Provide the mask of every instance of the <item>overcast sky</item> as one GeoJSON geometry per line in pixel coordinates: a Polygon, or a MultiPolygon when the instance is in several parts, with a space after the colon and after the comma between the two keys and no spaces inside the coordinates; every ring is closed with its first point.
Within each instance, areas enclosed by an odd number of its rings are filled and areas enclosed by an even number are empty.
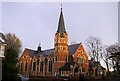
{"type": "MultiPolygon", "coordinates": [[[[54,47],[54,37],[58,27],[58,22],[60,14],[61,3],[46,3],[38,2],[30,3],[20,2],[18,3],[2,3],[2,19],[0,19],[2,22],[2,32],[5,34],[10,32],[16,34],[16,35],[22,42],[22,50],[23,52],[24,48],[29,48],[34,49],[36,50],[39,43],[40,41],[41,43],[42,50],[49,49],[54,47]]],[[[79,2],[66,3],[62,2],[63,6],[62,5],[65,24],[66,31],[68,32],[69,40],[69,44],[73,41],[75,41],[77,43],[83,42],[84,47],[85,45],[85,41],[89,36],[93,36],[101,38],[103,45],[110,45],[115,43],[118,42],[118,7],[117,2],[83,2],[77,3],[79,2]]],[[[104,66],[104,63],[101,64],[104,66]]],[[[85,46],[86,52],[87,50],[85,46]]]]}
{"type": "MultiPolygon", "coordinates": [[[[54,44],[54,36],[57,30],[58,26],[58,22],[60,13],[61,3],[48,3],[38,2],[34,3],[26,2],[28,3],[23,2],[19,3],[2,3],[2,32],[5,34],[9,32],[16,34],[16,36],[18,36],[22,42],[23,46],[23,50],[26,46],[27,48],[36,49],[40,41],[43,50],[46,49],[53,48],[54,44]]],[[[63,1],[63,12],[65,24],[66,31],[68,32],[69,38],[69,44],[73,41],[78,42],[76,43],[82,42],[84,43],[86,39],[90,36],[95,36],[101,38],[101,39],[103,43],[104,44],[108,45],[116,43],[118,40],[118,7],[117,2],[86,2],[72,3],[64,3],[63,1]]]]}
{"type": "MultiPolygon", "coordinates": [[[[2,3],[2,13],[1,12],[0,15],[2,14],[2,18],[0,20],[2,23],[2,29],[0,29],[2,33],[3,32],[5,34],[10,32],[16,34],[16,35],[22,42],[23,50],[24,48],[28,48],[35,49],[36,50],[39,43],[40,41],[41,43],[42,50],[49,49],[54,47],[54,37],[58,27],[58,22],[60,14],[61,3],[55,2],[52,3],[48,2],[45,3],[41,2],[30,2],[13,3],[5,2],[7,3],[2,3]]],[[[77,43],[83,42],[84,47],[85,45],[85,41],[89,36],[93,36],[98,37],[102,40],[103,45],[110,45],[118,42],[118,3],[116,2],[76,2],[68,3],[62,2],[63,13],[64,17],[66,31],[68,32],[69,40],[69,44],[73,41],[75,41],[77,43]]]]}

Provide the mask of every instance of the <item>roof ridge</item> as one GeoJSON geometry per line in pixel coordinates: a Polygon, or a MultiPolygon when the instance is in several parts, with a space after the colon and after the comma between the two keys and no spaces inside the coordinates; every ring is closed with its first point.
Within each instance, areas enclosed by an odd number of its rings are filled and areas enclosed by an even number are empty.
{"type": "MultiPolygon", "coordinates": [[[[67,46],[72,46],[81,44],[83,43],[77,43],[75,44],[69,45],[67,46]]],[[[41,51],[53,50],[55,48],[50,48],[48,49],[43,50],[41,51]]],[[[37,51],[30,48],[24,48],[32,51],[37,51]]]]}
{"type": "Polygon", "coordinates": [[[43,50],[41,51],[52,50],[55,48],[50,48],[48,49],[43,50]]]}
{"type": "Polygon", "coordinates": [[[30,48],[24,48],[27,50],[35,51],[37,51],[30,48]]]}
{"type": "Polygon", "coordinates": [[[79,45],[77,44],[82,44],[82,42],[78,43],[69,45],[68,46],[79,45]]]}

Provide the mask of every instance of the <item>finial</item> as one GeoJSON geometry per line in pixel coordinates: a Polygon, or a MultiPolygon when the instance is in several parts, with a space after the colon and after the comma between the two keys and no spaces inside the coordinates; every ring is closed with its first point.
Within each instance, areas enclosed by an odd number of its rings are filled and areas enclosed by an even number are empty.
{"type": "Polygon", "coordinates": [[[62,3],[61,5],[61,12],[62,10],[62,3]]]}
{"type": "Polygon", "coordinates": [[[37,47],[41,47],[41,42],[39,42],[39,46],[37,47]]]}
{"type": "Polygon", "coordinates": [[[41,52],[41,44],[40,41],[37,49],[37,52],[41,52]]]}

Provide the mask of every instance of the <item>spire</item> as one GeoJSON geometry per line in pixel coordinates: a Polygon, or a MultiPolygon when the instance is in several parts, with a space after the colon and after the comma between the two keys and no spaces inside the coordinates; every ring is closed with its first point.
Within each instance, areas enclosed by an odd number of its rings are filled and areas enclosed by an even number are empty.
{"type": "Polygon", "coordinates": [[[64,37],[64,33],[66,32],[65,29],[64,19],[62,9],[62,3],[61,5],[61,9],[59,21],[58,26],[58,30],[56,31],[60,33],[60,37],[64,37]]]}

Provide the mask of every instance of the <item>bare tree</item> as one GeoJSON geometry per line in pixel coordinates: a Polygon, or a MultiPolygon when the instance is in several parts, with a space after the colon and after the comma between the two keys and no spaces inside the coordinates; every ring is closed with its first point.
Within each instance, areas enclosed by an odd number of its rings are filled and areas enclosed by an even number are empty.
{"type": "Polygon", "coordinates": [[[102,52],[101,54],[102,50],[102,46],[101,39],[96,37],[91,36],[86,40],[86,44],[88,48],[88,52],[90,57],[93,58],[94,61],[100,61],[101,57],[102,52]]]}
{"type": "Polygon", "coordinates": [[[108,74],[111,75],[111,74],[109,69],[111,65],[111,60],[109,59],[110,55],[110,53],[108,51],[108,47],[106,46],[104,46],[102,50],[102,54],[101,55],[102,59],[105,63],[107,68],[108,74]]]}
{"type": "Polygon", "coordinates": [[[112,62],[114,70],[114,72],[116,67],[116,71],[118,78],[120,75],[119,76],[120,72],[120,46],[117,42],[116,44],[114,44],[108,47],[107,51],[111,54],[110,55],[109,59],[112,59],[112,62]]]}

